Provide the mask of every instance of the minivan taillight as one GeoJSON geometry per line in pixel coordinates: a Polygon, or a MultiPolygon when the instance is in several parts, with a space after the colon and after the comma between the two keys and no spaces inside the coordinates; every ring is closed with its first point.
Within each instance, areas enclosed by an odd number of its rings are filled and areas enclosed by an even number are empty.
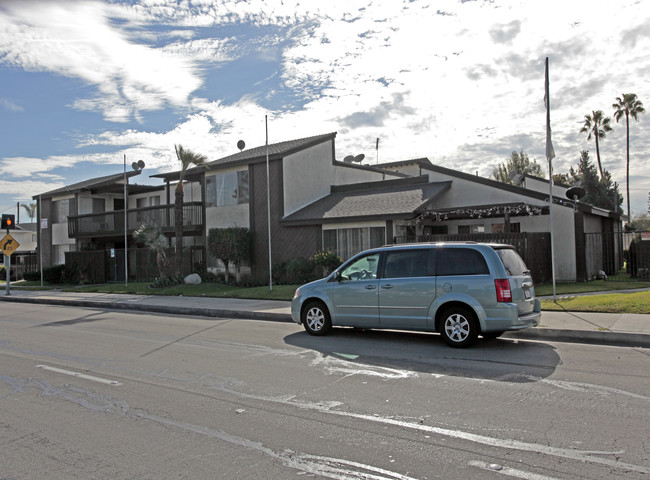
{"type": "Polygon", "coordinates": [[[512,302],[512,295],[510,287],[509,279],[495,279],[495,283],[497,298],[497,302],[512,302]]]}

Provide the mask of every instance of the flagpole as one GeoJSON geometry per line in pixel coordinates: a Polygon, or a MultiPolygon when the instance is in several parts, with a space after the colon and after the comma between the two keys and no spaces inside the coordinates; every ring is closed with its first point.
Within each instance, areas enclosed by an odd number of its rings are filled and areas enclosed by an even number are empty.
{"type": "Polygon", "coordinates": [[[553,222],[553,176],[552,159],[556,156],[553,148],[551,139],[550,116],[550,98],[549,75],[549,58],[546,56],[545,63],[545,93],[546,115],[546,155],[549,166],[549,216],[550,226],[551,248],[552,275],[553,295],[554,303],[556,300],[556,287],[555,266],[554,245],[553,222]]]}
{"type": "Polygon", "coordinates": [[[267,188],[267,213],[268,235],[268,256],[269,278],[269,290],[272,291],[272,273],[271,230],[271,220],[270,197],[270,184],[269,161],[268,129],[268,116],[265,114],[266,145],[266,166],[267,188]]]}

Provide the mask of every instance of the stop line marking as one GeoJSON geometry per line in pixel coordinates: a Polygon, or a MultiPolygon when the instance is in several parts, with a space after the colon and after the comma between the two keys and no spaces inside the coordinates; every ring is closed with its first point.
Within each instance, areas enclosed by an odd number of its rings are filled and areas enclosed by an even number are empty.
{"type": "Polygon", "coordinates": [[[74,377],[92,381],[113,386],[118,386],[122,385],[122,383],[112,380],[102,378],[77,372],[62,369],[45,365],[38,365],[35,367],[39,368],[56,373],[72,376],[74,377]]]}

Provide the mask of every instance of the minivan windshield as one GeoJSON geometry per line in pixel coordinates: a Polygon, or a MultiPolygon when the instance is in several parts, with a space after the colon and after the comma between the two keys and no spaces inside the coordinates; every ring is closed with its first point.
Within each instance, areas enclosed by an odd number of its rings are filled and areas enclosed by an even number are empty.
{"type": "Polygon", "coordinates": [[[515,250],[510,248],[504,248],[500,249],[495,249],[503,264],[509,276],[523,276],[531,274],[524,262],[515,250]]]}

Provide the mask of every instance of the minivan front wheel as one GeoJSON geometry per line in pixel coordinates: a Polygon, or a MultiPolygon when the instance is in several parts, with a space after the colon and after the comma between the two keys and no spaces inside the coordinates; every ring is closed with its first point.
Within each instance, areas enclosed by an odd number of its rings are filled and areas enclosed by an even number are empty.
{"type": "Polygon", "coordinates": [[[331,328],[331,320],[328,310],[322,302],[314,301],[309,303],[303,308],[302,315],[302,323],[308,334],[316,336],[326,335],[331,328]]]}
{"type": "Polygon", "coordinates": [[[478,326],[474,315],[467,308],[461,307],[450,307],[443,314],[440,325],[440,333],[444,341],[450,346],[459,348],[468,346],[475,341],[478,335],[478,326]]]}

